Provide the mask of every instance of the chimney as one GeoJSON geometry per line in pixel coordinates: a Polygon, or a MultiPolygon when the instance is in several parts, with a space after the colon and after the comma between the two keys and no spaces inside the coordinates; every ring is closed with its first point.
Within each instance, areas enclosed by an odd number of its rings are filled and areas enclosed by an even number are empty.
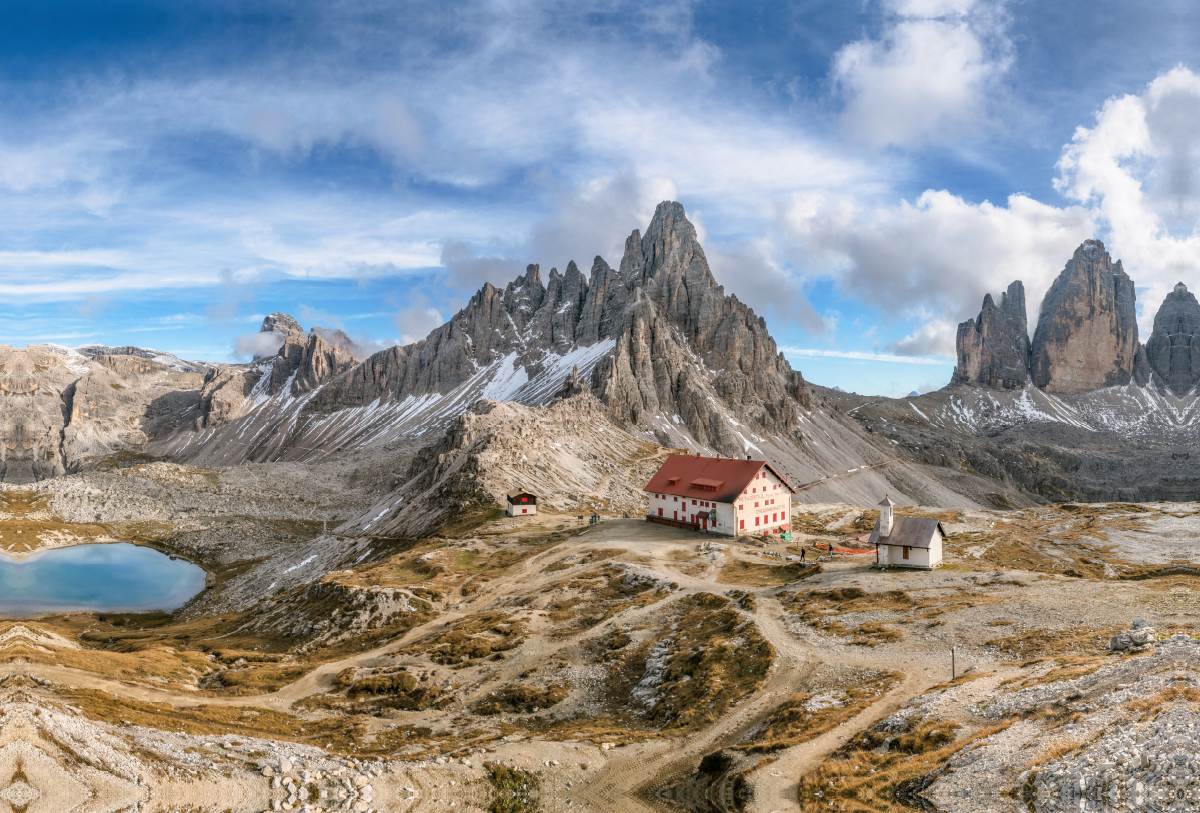
{"type": "Polygon", "coordinates": [[[886,496],[880,504],[879,531],[879,535],[881,539],[889,537],[893,526],[893,506],[896,504],[886,496]]]}

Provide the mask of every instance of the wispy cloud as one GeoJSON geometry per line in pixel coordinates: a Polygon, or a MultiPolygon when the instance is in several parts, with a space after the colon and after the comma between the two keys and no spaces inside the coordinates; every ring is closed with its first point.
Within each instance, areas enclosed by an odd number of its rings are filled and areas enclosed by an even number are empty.
{"type": "Polygon", "coordinates": [[[779,349],[786,355],[819,358],[838,358],[863,361],[897,363],[902,364],[933,365],[944,366],[948,364],[953,364],[953,360],[942,357],[928,357],[874,353],[870,352],[826,350],[807,348],[785,347],[779,349]]]}

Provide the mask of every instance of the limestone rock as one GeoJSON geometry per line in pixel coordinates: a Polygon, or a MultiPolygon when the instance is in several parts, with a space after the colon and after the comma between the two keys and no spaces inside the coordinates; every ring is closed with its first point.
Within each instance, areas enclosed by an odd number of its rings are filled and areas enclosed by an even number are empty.
{"type": "MultiPolygon", "coordinates": [[[[629,237],[618,272],[597,256],[587,280],[572,261],[561,275],[553,268],[545,285],[536,264],[501,290],[485,283],[463,310],[421,342],[380,352],[331,381],[315,396],[308,408],[325,413],[377,400],[448,394],[492,364],[515,380],[536,380],[557,356],[611,340],[613,351],[596,355],[580,374],[618,420],[636,425],[677,414],[696,441],[726,454],[744,454],[749,439],[738,426],[745,422],[757,431],[786,432],[799,426],[798,408],[808,406],[808,388],[799,372],[793,371],[769,334],[764,320],[716,284],[691,222],[678,202],[660,203],[644,237],[638,230],[629,237]]],[[[547,403],[562,387],[566,374],[529,395],[525,403],[547,403]]],[[[504,399],[523,400],[521,388],[504,389],[504,399]]]]}
{"type": "Polygon", "coordinates": [[[1191,390],[1200,378],[1200,303],[1181,281],[1164,300],[1155,317],[1153,331],[1145,347],[1145,355],[1157,383],[1168,388],[1177,395],[1182,396],[1191,390]]]}
{"type": "Polygon", "coordinates": [[[303,339],[304,331],[298,322],[288,314],[277,312],[265,317],[260,328],[260,333],[276,333],[285,338],[303,339]]]}
{"type": "Polygon", "coordinates": [[[957,384],[977,384],[997,389],[1020,389],[1027,383],[1030,346],[1028,332],[1023,283],[1015,280],[1001,296],[1001,305],[997,308],[990,293],[985,295],[981,311],[977,318],[959,324],[956,342],[958,363],[951,382],[957,384]]]}
{"type": "Polygon", "coordinates": [[[195,429],[199,431],[223,425],[242,416],[250,406],[246,399],[262,375],[261,371],[251,368],[242,368],[225,365],[220,365],[210,370],[203,380],[195,423],[195,429]]]}
{"type": "Polygon", "coordinates": [[[616,417],[637,425],[654,414],[678,414],[696,440],[725,454],[744,454],[746,440],[729,416],[769,432],[786,432],[797,425],[797,407],[808,406],[808,391],[800,373],[793,371],[767,331],[766,322],[734,296],[727,296],[713,278],[694,228],[677,202],[661,202],[644,237],[635,231],[627,241],[620,274],[632,292],[614,354],[597,366],[592,385],[616,417]]]}
{"type": "Polygon", "coordinates": [[[1139,345],[1137,332],[1134,285],[1119,261],[1113,263],[1102,242],[1088,239],[1076,251],[1046,295],[1032,343],[1030,373],[1034,384],[1047,392],[1076,392],[1126,384],[1133,379],[1139,345]]]}
{"type": "Polygon", "coordinates": [[[282,337],[282,344],[276,353],[269,373],[270,379],[266,392],[272,396],[287,391],[292,395],[300,395],[311,391],[355,364],[357,347],[343,331],[315,326],[307,336],[297,321],[287,314],[273,313],[265,318],[260,329],[261,333],[272,333],[282,337]]]}
{"type": "Polygon", "coordinates": [[[1113,636],[1108,645],[1109,650],[1115,652],[1140,651],[1152,647],[1156,640],[1156,630],[1142,622],[1140,626],[1135,622],[1132,630],[1120,632],[1113,636]]]}
{"type": "Polygon", "coordinates": [[[356,361],[343,342],[332,343],[313,330],[305,343],[295,371],[295,377],[291,389],[292,395],[299,395],[309,392],[353,366],[356,361]]]}

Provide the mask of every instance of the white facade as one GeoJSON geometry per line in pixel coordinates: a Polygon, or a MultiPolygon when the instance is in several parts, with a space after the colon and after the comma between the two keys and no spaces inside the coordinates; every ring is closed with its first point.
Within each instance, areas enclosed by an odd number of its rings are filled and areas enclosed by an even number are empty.
{"type": "Polygon", "coordinates": [[[734,502],[737,523],[734,533],[777,533],[783,531],[790,531],[791,501],[791,490],[769,469],[764,467],[734,502]]]}
{"type": "Polygon", "coordinates": [[[893,545],[882,542],[878,546],[880,566],[903,567],[921,569],[934,569],[942,563],[942,535],[940,530],[935,530],[930,540],[928,548],[893,545]]]}
{"type": "Polygon", "coordinates": [[[515,516],[536,515],[536,504],[524,504],[520,503],[514,504],[510,498],[507,503],[507,507],[506,511],[509,516],[515,516]]]}
{"type": "Polygon", "coordinates": [[[704,499],[701,492],[689,497],[653,493],[649,493],[649,514],[663,518],[698,524],[702,530],[728,535],[763,533],[776,533],[790,530],[791,500],[792,492],[765,466],[734,501],[722,503],[704,499]],[[709,512],[716,509],[716,523],[708,520],[709,512]]]}

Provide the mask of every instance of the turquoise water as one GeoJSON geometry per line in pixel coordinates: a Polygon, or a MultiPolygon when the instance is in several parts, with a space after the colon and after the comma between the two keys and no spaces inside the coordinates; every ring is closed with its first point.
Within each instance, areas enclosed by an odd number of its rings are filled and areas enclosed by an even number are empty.
{"type": "Polygon", "coordinates": [[[205,572],[197,566],[180,559],[174,559],[153,549],[125,543],[83,545],[44,551],[19,562],[0,554],[0,615],[18,616],[57,611],[76,610],[140,612],[177,609],[205,587],[205,572]]]}

